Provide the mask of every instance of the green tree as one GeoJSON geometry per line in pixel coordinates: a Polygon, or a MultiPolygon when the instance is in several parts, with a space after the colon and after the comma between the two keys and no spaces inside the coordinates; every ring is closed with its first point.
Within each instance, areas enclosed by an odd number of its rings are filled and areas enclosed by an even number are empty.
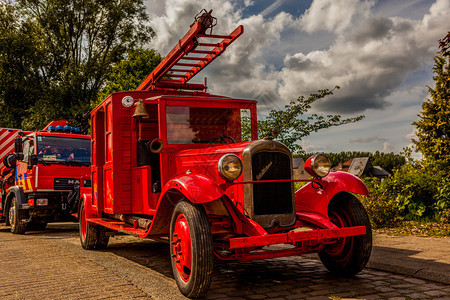
{"type": "Polygon", "coordinates": [[[127,58],[114,65],[109,75],[105,86],[98,95],[97,101],[91,105],[95,106],[109,95],[114,92],[130,90],[135,90],[138,86],[152,71],[161,61],[162,59],[161,55],[154,50],[135,49],[129,52],[127,58]]]}
{"type": "MultiPolygon", "coordinates": [[[[424,158],[430,162],[438,161],[447,166],[450,165],[450,56],[445,57],[445,52],[441,52],[441,54],[437,55],[434,60],[435,63],[433,68],[435,87],[433,88],[429,87],[430,98],[426,99],[422,105],[422,110],[419,116],[419,120],[413,123],[416,127],[416,131],[417,139],[413,141],[417,149],[423,154],[424,158]]],[[[444,49],[442,43],[440,48],[444,49]]]]}
{"type": "MultiPolygon", "coordinates": [[[[324,89],[312,94],[306,98],[303,96],[298,97],[295,101],[291,101],[284,109],[275,109],[271,110],[268,116],[263,120],[258,122],[258,133],[260,138],[271,135],[271,130],[275,128],[279,133],[277,140],[283,143],[294,153],[304,153],[301,147],[297,142],[303,138],[321,129],[352,123],[361,120],[364,116],[348,118],[343,118],[339,115],[329,115],[307,114],[313,103],[327,96],[332,95],[334,90],[324,89]]],[[[244,139],[249,141],[250,133],[245,131],[243,135],[244,139]]],[[[243,126],[243,129],[248,128],[250,126],[243,126]]],[[[334,89],[340,89],[337,85],[334,89]]],[[[243,120],[248,123],[248,119],[243,120]]]]}
{"type": "Polygon", "coordinates": [[[24,129],[39,129],[50,120],[66,118],[73,121],[75,114],[89,110],[91,101],[96,101],[98,93],[104,85],[113,64],[120,62],[131,50],[142,47],[154,34],[153,30],[147,25],[148,17],[142,0],[115,0],[107,1],[85,0],[20,0],[7,2],[3,1],[0,7],[0,34],[1,38],[0,61],[0,78],[7,78],[0,82],[0,108],[9,115],[0,121],[0,126],[20,127],[24,129]]]}

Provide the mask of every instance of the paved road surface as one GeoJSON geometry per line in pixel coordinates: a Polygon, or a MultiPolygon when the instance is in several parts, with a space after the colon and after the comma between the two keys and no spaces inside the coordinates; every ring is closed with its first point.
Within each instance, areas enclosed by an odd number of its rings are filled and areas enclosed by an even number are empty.
{"type": "MultiPolygon", "coordinates": [[[[111,243],[105,251],[84,251],[80,245],[76,224],[58,224],[39,232],[30,232],[25,235],[12,235],[5,226],[0,226],[0,299],[151,299],[183,299],[172,277],[167,244],[149,240],[144,241],[130,236],[118,236],[111,239],[111,243]]],[[[207,299],[331,299],[346,298],[369,299],[450,299],[450,286],[407,276],[367,269],[354,278],[346,279],[331,276],[318,261],[310,258],[295,257],[243,263],[216,263],[213,281],[207,299]]]]}

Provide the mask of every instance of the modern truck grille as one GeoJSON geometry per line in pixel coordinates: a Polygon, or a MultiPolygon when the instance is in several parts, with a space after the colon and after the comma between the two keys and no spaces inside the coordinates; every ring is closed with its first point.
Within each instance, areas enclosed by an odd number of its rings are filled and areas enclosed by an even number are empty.
{"type": "Polygon", "coordinates": [[[69,178],[55,178],[54,181],[54,189],[57,190],[72,190],[74,189],[74,185],[80,185],[80,181],[79,179],[69,178]]]}
{"type": "MultiPolygon", "coordinates": [[[[280,183],[253,183],[253,199],[254,215],[260,215],[287,214],[292,213],[293,209],[292,192],[292,186],[291,182],[284,182],[280,183]]],[[[258,152],[252,156],[252,175],[254,181],[267,180],[291,179],[291,167],[290,156],[284,153],[278,152],[258,152]]]]}

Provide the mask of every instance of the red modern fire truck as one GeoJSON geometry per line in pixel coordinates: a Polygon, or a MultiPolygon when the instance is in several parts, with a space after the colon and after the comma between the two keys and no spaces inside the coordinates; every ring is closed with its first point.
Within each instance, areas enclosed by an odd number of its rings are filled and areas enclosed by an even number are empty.
{"type": "Polygon", "coordinates": [[[90,186],[90,136],[80,134],[80,129],[68,126],[68,121],[63,120],[50,122],[43,130],[36,132],[22,132],[21,130],[4,128],[0,128],[0,190],[1,194],[0,203],[0,219],[6,220],[6,225],[11,225],[11,233],[23,233],[27,230],[42,229],[50,222],[75,220],[78,209],[80,186],[90,186]]]}
{"type": "Polygon", "coordinates": [[[173,272],[179,289],[185,296],[194,298],[204,296],[210,286],[214,259],[248,261],[318,252],[323,264],[333,273],[348,276],[354,275],[364,268],[370,256],[372,243],[371,229],[367,213],[354,194],[367,194],[368,190],[361,180],[348,173],[330,171],[330,160],[320,153],[308,159],[304,167],[312,177],[303,188],[295,192],[292,165],[292,155],[288,148],[273,137],[258,139],[256,101],[235,99],[207,93],[205,84],[187,83],[191,78],[226,50],[230,44],[244,32],[241,25],[228,35],[215,35],[210,31],[216,20],[206,11],[194,23],[186,34],[135,91],[116,92],[110,95],[91,112],[92,187],[81,187],[80,217],[80,238],[83,249],[105,248],[110,236],[118,232],[133,234],[141,238],[168,238],[173,272]],[[252,141],[243,142],[241,123],[244,114],[250,116],[252,141]]]}

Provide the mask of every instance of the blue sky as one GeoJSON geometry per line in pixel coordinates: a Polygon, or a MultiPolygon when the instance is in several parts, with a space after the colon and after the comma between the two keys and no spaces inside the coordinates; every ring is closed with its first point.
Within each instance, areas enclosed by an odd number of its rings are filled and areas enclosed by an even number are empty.
{"type": "Polygon", "coordinates": [[[193,81],[201,81],[208,77],[209,92],[239,98],[254,99],[258,101],[259,117],[263,118],[269,110],[282,108],[285,104],[301,95],[307,95],[320,89],[332,88],[336,85],[342,87],[333,95],[315,104],[310,112],[348,116],[365,115],[365,119],[356,123],[323,130],[313,134],[299,142],[307,152],[371,151],[398,152],[410,144],[415,131],[411,123],[417,120],[421,104],[427,96],[427,85],[433,84],[431,70],[439,39],[445,36],[450,27],[450,0],[394,0],[387,1],[365,0],[215,0],[146,0],[152,26],[158,35],[149,45],[165,56],[187,30],[195,15],[203,8],[212,9],[219,22],[214,33],[229,33],[240,24],[244,25],[244,34],[193,81]]]}

